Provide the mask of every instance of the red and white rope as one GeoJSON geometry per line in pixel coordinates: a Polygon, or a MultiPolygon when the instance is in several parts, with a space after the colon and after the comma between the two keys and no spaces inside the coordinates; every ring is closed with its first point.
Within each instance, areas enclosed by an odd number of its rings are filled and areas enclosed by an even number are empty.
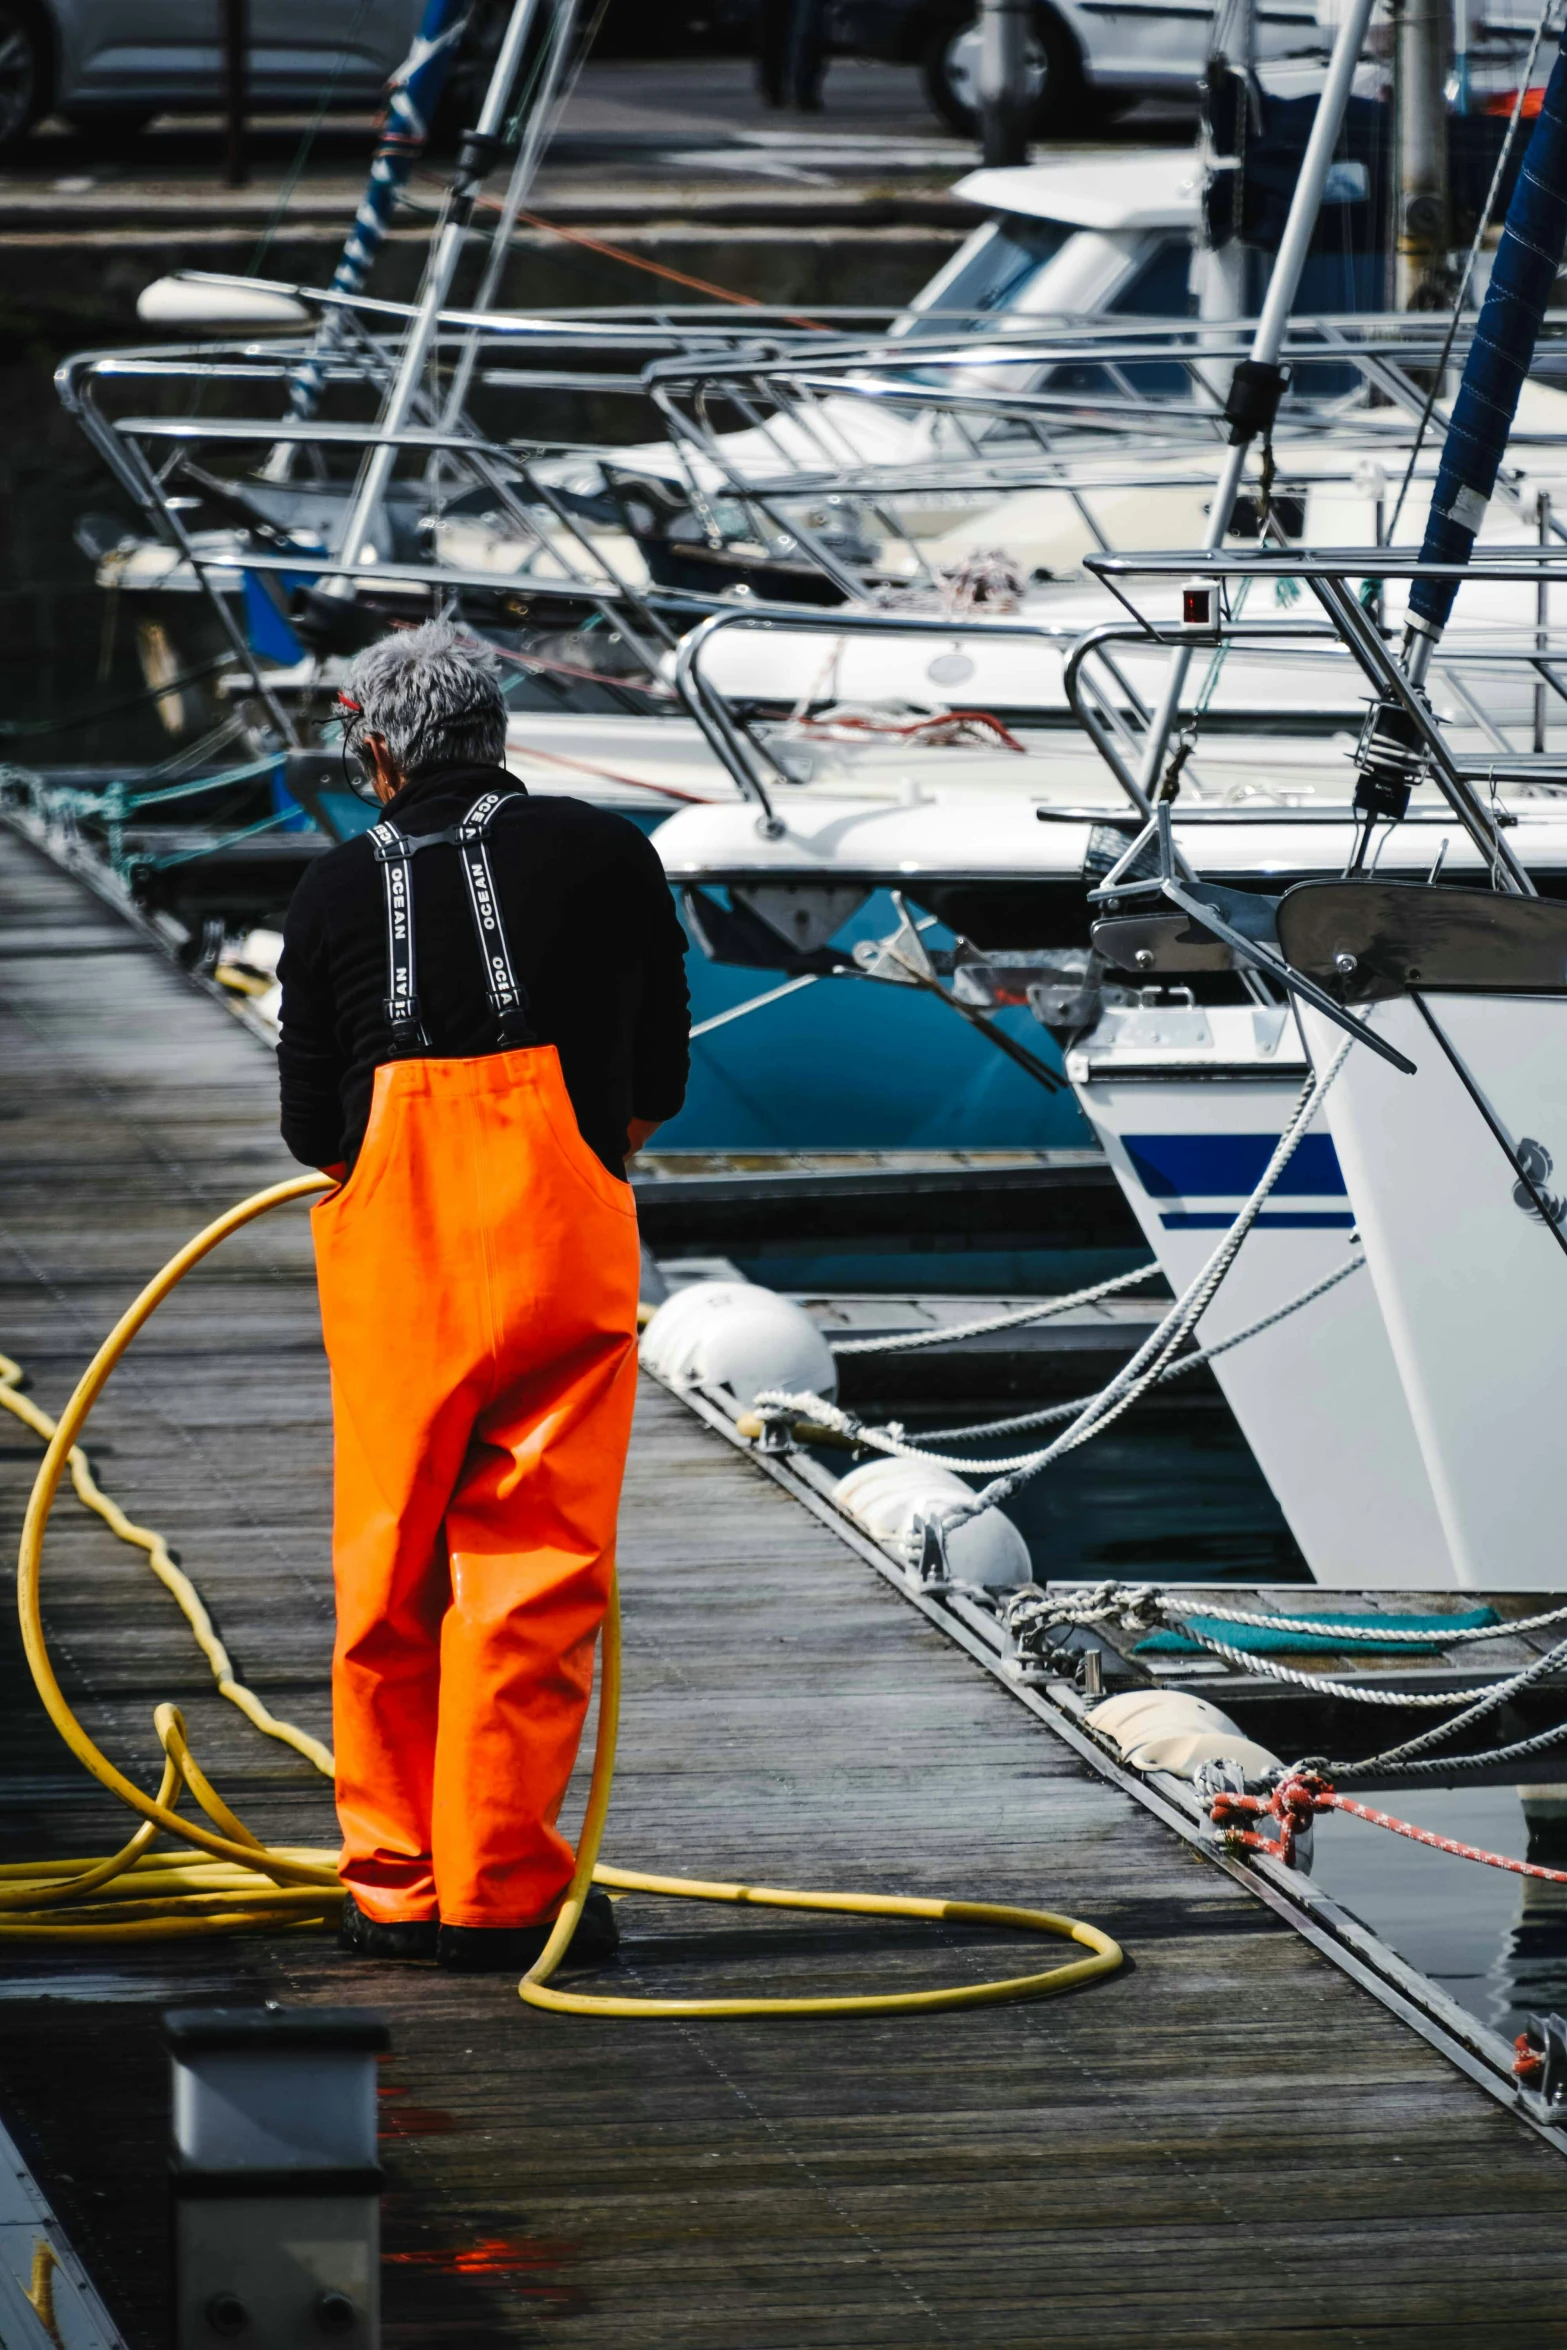
{"type": "Polygon", "coordinates": [[[1292,1865],[1296,1840],[1314,1817],[1330,1811],[1339,1811],[1448,1855],[1532,1879],[1567,1885],[1567,1872],[1506,1856],[1441,1835],[1337,1793],[1327,1780],[1309,1771],[1285,1775],[1267,1797],[1222,1793],[1214,1797],[1210,1813],[1211,1821],[1227,1830],[1230,1840],[1292,1865]],[[1279,1835],[1272,1838],[1234,1824],[1241,1816],[1271,1817],[1279,1823],[1279,1835]]]}

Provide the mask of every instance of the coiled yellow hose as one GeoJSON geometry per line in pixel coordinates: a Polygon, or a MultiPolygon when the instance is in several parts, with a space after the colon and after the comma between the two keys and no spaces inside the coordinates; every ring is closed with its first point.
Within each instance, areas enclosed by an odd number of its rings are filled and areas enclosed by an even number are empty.
{"type": "MultiPolygon", "coordinates": [[[[799,1891],[662,1876],[608,1867],[598,1861],[613,1779],[621,1682],[619,1589],[612,1589],[604,1630],[597,1743],[575,1875],[546,1948],[518,1987],[525,2002],[558,2012],[646,2018],[927,2012],[1039,1997],[1071,1988],[1118,1968],[1123,1954],[1115,1940],[1091,1925],[1046,1911],[973,1902],[799,1891]],[[593,1883],[615,1890],[787,1909],[1001,1927],[1067,1938],[1089,1953],[1038,1973],[923,1991],[826,1998],[669,2000],[620,1998],[560,1991],[549,1981],[567,1948],[593,1883]]],[[[78,1498],[127,1543],[139,1548],[185,1614],[221,1693],[267,1735],[290,1745],[330,1778],[333,1758],[323,1744],[276,1717],[239,1681],[195,1587],[174,1562],[161,1535],[135,1525],[95,1481],[79,1441],[97,1397],[134,1336],[183,1276],[223,1240],[273,1208],[328,1188],[328,1178],[307,1173],[242,1200],[189,1242],[147,1285],[101,1346],[56,1422],[20,1393],[21,1367],[0,1355],[0,1404],[47,1442],[23,1527],[18,1564],[18,1601],[25,1652],[40,1698],[69,1750],[142,1822],[124,1846],[105,1858],[0,1866],[0,1941],[139,1940],[334,1923],[343,1895],[333,1854],[309,1847],[263,1845],[223,1802],[190,1752],[181,1715],[169,1704],[154,1710],[164,1769],[156,1797],[149,1796],[104,1756],[66,1703],[49,1657],[41,1616],[41,1561],[45,1529],[67,1467],[78,1498]],[[182,1791],[189,1794],[208,1825],[175,1810],[182,1791]],[[155,1855],[149,1849],[160,1834],[187,1848],[155,1855]]]]}

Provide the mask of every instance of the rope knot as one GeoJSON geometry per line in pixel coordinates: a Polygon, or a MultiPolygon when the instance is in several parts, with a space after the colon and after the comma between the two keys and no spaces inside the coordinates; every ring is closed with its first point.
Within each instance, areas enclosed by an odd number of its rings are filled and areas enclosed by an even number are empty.
{"type": "Polygon", "coordinates": [[[1288,1773],[1277,1783],[1269,1800],[1271,1809],[1280,1820],[1292,1819],[1298,1828],[1307,1825],[1316,1814],[1332,1807],[1333,1787],[1323,1773],[1313,1770],[1297,1770],[1288,1773]]]}
{"type": "Polygon", "coordinates": [[[1287,1866],[1294,1866],[1296,1845],[1318,1813],[1336,1807],[1333,1786],[1315,1769],[1286,1772],[1266,1797],[1219,1792],[1214,1798],[1209,1812],[1212,1823],[1224,1829],[1229,1844],[1264,1853],[1287,1866]],[[1276,1838],[1237,1824],[1246,1817],[1271,1817],[1280,1824],[1276,1838]]]}

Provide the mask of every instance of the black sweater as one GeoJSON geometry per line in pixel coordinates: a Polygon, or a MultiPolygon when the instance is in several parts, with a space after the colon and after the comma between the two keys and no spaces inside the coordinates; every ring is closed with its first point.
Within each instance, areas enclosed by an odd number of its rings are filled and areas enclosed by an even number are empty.
{"type": "MultiPolygon", "coordinates": [[[[621,1173],[630,1117],[662,1122],[682,1107],[688,1064],[688,1011],[683,934],[657,854],[634,824],[575,799],[524,795],[493,819],[489,856],[517,977],[527,993],[528,1023],[539,1042],[555,1044],[583,1137],[612,1172],[621,1173]]],[[[283,1140],[296,1159],[318,1167],[353,1161],[364,1136],[377,1064],[397,1057],[383,1011],[388,982],[384,880],[367,837],[336,846],[305,871],[286,917],[279,1058],[283,1140]]],[[[486,993],[484,968],[457,849],[435,846],[412,859],[416,988],[432,1058],[474,1057],[502,1050],[486,993]]],[[[383,812],[411,836],[453,826],[486,791],[524,788],[499,768],[463,767],[405,785],[383,812]]]]}

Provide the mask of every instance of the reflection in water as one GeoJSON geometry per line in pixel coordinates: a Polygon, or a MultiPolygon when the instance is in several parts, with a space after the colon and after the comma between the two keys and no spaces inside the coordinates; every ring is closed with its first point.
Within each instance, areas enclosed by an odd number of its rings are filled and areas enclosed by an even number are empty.
{"type": "MultiPolygon", "coordinates": [[[[1323,1889],[1480,2020],[1510,2040],[1531,2012],[1567,2011],[1567,1887],[1524,1878],[1422,1847],[1340,1813],[1318,1820],[1313,1875],[1323,1889]]],[[[1405,1785],[1355,1789],[1356,1797],[1436,1833],[1535,1864],[1567,1871],[1567,1786],[1435,1788],[1405,1785]]]]}
{"type": "Polygon", "coordinates": [[[1097,1439],[1068,1456],[1009,1501],[1006,1509],[1026,1537],[1037,1579],[1059,1578],[1280,1583],[1311,1580],[1276,1502],[1221,1396],[1185,1396],[1139,1407],[1097,1439]]]}
{"type": "MultiPolygon", "coordinates": [[[[1520,1878],[1518,1914],[1493,1967],[1494,2020],[1499,2028],[1515,2034],[1529,2012],[1546,2012],[1567,2007],[1567,1886],[1520,1878]]],[[[1567,1786],[1553,1785],[1519,1791],[1522,1814],[1527,1826],[1527,1849],[1519,1848],[1515,1855],[1538,1865],[1567,1871],[1567,1786]]]]}

